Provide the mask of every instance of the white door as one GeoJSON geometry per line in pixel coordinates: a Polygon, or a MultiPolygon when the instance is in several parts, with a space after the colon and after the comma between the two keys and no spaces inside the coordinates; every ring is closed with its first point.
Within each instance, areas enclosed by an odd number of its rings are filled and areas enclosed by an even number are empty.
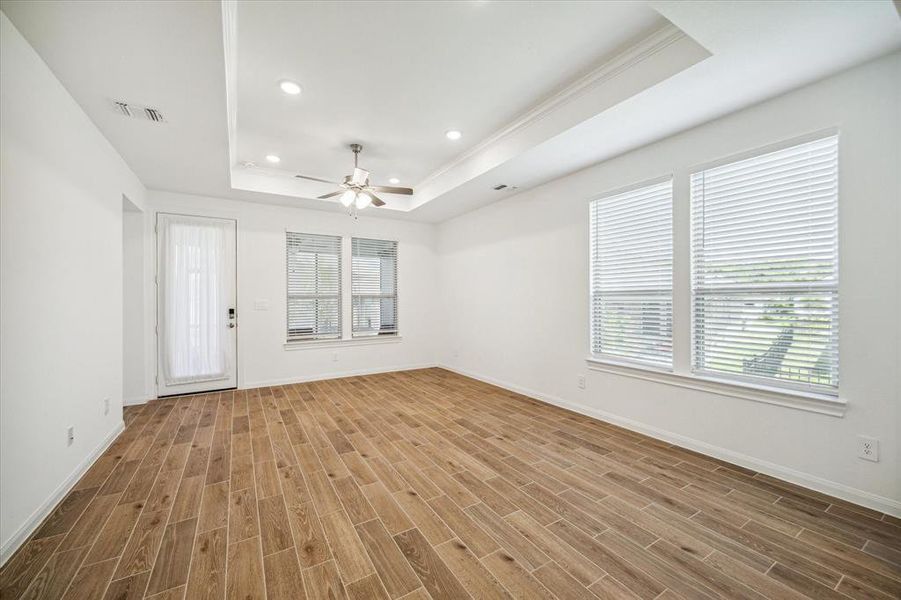
{"type": "Polygon", "coordinates": [[[193,393],[232,388],[237,386],[236,225],[235,220],[157,213],[157,279],[158,295],[157,330],[158,352],[158,396],[193,393]]]}

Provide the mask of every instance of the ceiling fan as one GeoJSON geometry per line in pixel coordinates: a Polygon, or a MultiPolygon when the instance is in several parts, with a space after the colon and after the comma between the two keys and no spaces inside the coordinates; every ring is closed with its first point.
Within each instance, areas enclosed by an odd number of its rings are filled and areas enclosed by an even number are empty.
{"type": "Polygon", "coordinates": [[[358,157],[362,149],[362,145],[354,143],[349,145],[354,155],[354,173],[345,177],[343,182],[335,182],[305,175],[296,175],[295,177],[324,183],[328,183],[340,186],[339,190],[317,197],[321,199],[328,199],[336,196],[340,196],[339,200],[343,206],[348,207],[353,205],[358,209],[363,209],[370,205],[377,207],[383,206],[385,202],[376,196],[374,192],[409,195],[413,194],[413,189],[404,187],[376,186],[369,185],[370,172],[358,167],[358,157]]]}

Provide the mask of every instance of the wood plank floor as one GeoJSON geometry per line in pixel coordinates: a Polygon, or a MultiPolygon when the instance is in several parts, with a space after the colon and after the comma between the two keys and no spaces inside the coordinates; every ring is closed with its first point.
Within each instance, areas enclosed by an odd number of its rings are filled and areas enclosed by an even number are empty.
{"type": "Polygon", "coordinates": [[[153,598],[157,599],[206,598],[525,598],[900,598],[901,590],[901,520],[685,450],[438,369],[431,369],[155,401],[125,410],[126,429],[0,573],[0,598],[153,598]]]}

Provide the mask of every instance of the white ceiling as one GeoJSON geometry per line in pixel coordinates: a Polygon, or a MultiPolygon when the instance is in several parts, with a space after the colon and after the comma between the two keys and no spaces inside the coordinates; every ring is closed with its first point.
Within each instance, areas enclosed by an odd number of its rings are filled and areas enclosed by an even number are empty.
{"type": "Polygon", "coordinates": [[[265,164],[264,157],[272,152],[283,158],[278,168],[333,179],[348,174],[353,158],[346,145],[355,141],[364,144],[363,163],[385,184],[391,175],[412,186],[550,94],[586,72],[619,46],[666,23],[663,18],[643,2],[370,2],[350,3],[241,1],[237,9],[237,159],[265,164]],[[279,91],[278,82],[284,78],[299,82],[305,92],[290,98],[279,91]],[[462,130],[465,137],[455,142],[444,138],[448,129],[462,130]]]}
{"type": "Polygon", "coordinates": [[[857,64],[901,48],[901,20],[891,1],[796,1],[766,2],[740,1],[698,2],[677,0],[651,1],[651,6],[710,51],[712,56],[562,132],[528,148],[511,160],[476,175],[440,195],[440,201],[428,203],[414,212],[421,220],[441,221],[506,197],[490,189],[500,181],[526,189],[589,166],[833,74],[857,64]]]}
{"type": "Polygon", "coordinates": [[[53,72],[148,188],[221,196],[230,193],[221,10],[218,2],[161,2],[153,1],[113,2],[101,0],[63,1],[1,1],[0,8],[43,58],[53,72]],[[120,116],[110,105],[111,98],[161,108],[168,123],[161,125],[120,116]]]}
{"type": "Polygon", "coordinates": [[[384,197],[395,210],[379,209],[378,215],[437,222],[510,195],[490,189],[499,182],[528,188],[901,47],[901,22],[890,0],[814,2],[295,2],[173,2],[139,1],[24,2],[0,0],[0,5],[148,188],[334,210],[336,204],[310,199],[331,189],[292,178],[295,171],[331,179],[347,174],[352,158],[344,145],[357,140],[365,145],[362,163],[382,185],[391,175],[418,189],[414,197],[384,197]],[[113,98],[160,108],[168,121],[160,125],[119,116],[109,105],[113,98]],[[276,87],[282,78],[297,80],[305,89],[300,97],[284,97],[276,87]],[[241,161],[262,163],[269,152],[283,157],[277,169],[243,169],[241,161]],[[464,131],[464,139],[453,143],[442,135],[451,127],[464,131]]]}

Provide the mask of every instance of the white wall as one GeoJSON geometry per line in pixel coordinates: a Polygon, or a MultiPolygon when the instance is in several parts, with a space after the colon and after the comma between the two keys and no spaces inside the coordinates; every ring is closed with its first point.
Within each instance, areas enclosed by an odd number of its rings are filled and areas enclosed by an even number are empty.
{"type": "Polygon", "coordinates": [[[146,373],[144,339],[145,332],[144,287],[144,215],[126,197],[123,201],[122,243],[123,251],[123,401],[126,405],[145,401],[146,373]]]}
{"type": "MultiPolygon", "coordinates": [[[[155,236],[153,229],[157,211],[237,219],[238,256],[238,385],[243,388],[364,373],[434,365],[437,357],[439,326],[435,321],[438,298],[437,258],[435,249],[437,237],[434,225],[368,217],[355,221],[345,214],[154,191],[148,193],[145,215],[145,355],[147,359],[147,397],[154,397],[153,381],[156,370],[156,339],[154,333],[156,303],[153,279],[155,272],[155,236]],[[399,241],[398,309],[401,339],[396,341],[330,343],[326,345],[311,343],[298,350],[288,350],[284,347],[286,335],[286,279],[285,230],[392,239],[399,241]],[[257,299],[269,301],[269,310],[254,310],[257,299]]],[[[349,286],[344,286],[345,301],[349,302],[349,286]]],[[[378,209],[367,209],[371,215],[378,209]]]]}
{"type": "Polygon", "coordinates": [[[885,510],[901,513],[901,412],[899,343],[901,298],[899,287],[899,210],[901,183],[901,55],[896,54],[637,150],[440,225],[439,229],[445,325],[443,362],[448,366],[672,440],[885,510]],[[848,401],[847,415],[839,418],[618,375],[588,371],[588,202],[593,196],[638,182],[674,173],[674,334],[676,367],[688,371],[690,325],[688,172],[695,165],[830,127],[840,128],[840,397],[848,401]],[[856,436],[862,433],[880,439],[882,460],[877,464],[856,459],[856,436]],[[577,388],[577,375],[587,373],[587,390],[577,388]]]}
{"type": "Polygon", "coordinates": [[[143,203],[143,186],[4,14],[0,14],[0,207],[0,453],[0,562],[8,555],[67,490],[122,423],[122,196],[126,195],[139,205],[143,203]],[[75,442],[67,447],[66,427],[75,426],[75,442]],[[103,398],[111,400],[110,414],[103,415],[103,398]]]}

